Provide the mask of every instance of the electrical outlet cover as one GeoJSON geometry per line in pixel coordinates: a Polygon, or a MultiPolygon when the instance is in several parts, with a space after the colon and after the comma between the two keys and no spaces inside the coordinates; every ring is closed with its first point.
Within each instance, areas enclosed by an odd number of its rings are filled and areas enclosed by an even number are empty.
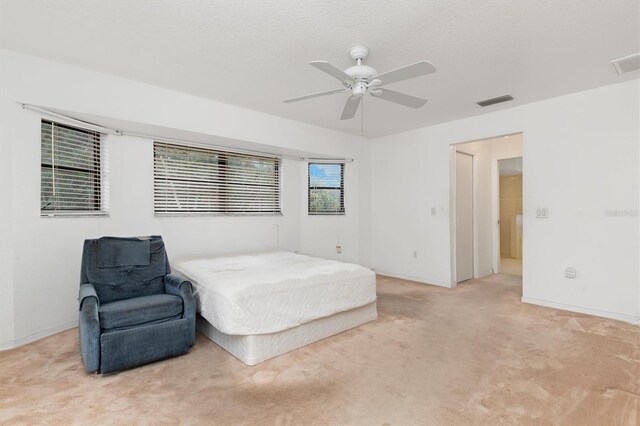
{"type": "Polygon", "coordinates": [[[546,208],[538,208],[536,211],[536,218],[547,218],[548,216],[548,209],[546,208]]]}

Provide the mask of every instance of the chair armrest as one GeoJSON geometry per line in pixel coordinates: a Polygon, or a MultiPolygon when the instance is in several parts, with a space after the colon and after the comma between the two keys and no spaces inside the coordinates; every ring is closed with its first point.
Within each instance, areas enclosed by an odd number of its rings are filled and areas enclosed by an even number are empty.
{"type": "Polygon", "coordinates": [[[85,369],[89,373],[99,371],[100,363],[100,338],[99,307],[99,300],[97,294],[93,285],[89,284],[80,285],[79,300],[80,309],[79,320],[80,346],[85,369]]]}
{"type": "Polygon", "coordinates": [[[80,286],[78,299],[79,301],[79,309],[82,310],[85,300],[89,298],[94,298],[99,306],[99,299],[96,292],[95,287],[91,284],[83,284],[80,286]]]}
{"type": "Polygon", "coordinates": [[[187,318],[189,321],[189,344],[192,345],[195,343],[195,327],[196,305],[191,282],[179,274],[172,273],[166,275],[164,280],[165,284],[165,293],[175,295],[181,297],[183,301],[183,318],[187,318]]]}
{"type": "Polygon", "coordinates": [[[183,286],[187,285],[191,288],[191,282],[181,275],[175,273],[171,273],[166,275],[164,279],[166,292],[169,293],[168,287],[171,287],[176,290],[180,291],[183,286]]]}

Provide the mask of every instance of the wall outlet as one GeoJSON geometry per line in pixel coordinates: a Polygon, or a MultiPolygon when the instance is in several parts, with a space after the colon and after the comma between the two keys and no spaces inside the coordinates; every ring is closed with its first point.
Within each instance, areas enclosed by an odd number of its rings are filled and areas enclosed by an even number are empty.
{"type": "Polygon", "coordinates": [[[341,254],[341,252],[342,250],[340,245],[337,245],[336,248],[336,253],[341,254]]]}
{"type": "Polygon", "coordinates": [[[418,257],[418,253],[415,249],[413,252],[413,257],[416,258],[418,257]]]}
{"type": "Polygon", "coordinates": [[[538,208],[536,211],[536,218],[548,218],[548,209],[546,208],[538,208]]]}
{"type": "Polygon", "coordinates": [[[573,267],[566,267],[565,270],[565,278],[569,278],[572,279],[576,278],[577,274],[577,272],[575,268],[573,267]]]}
{"type": "Polygon", "coordinates": [[[431,215],[434,216],[436,215],[437,211],[436,207],[431,207],[431,215]]]}

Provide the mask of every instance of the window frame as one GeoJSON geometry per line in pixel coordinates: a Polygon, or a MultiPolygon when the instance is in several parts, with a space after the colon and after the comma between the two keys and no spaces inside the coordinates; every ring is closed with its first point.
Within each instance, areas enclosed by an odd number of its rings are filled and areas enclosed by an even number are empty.
{"type": "Polygon", "coordinates": [[[344,193],[345,195],[345,181],[344,177],[345,173],[345,163],[337,161],[335,162],[315,162],[309,161],[307,168],[307,175],[308,179],[307,186],[307,212],[309,216],[342,216],[346,215],[345,200],[344,193]],[[340,186],[337,187],[333,186],[311,186],[311,167],[315,165],[333,165],[340,166],[340,186]],[[312,211],[311,208],[311,190],[332,190],[339,191],[340,209],[336,210],[312,211]]]}
{"type": "Polygon", "coordinates": [[[108,216],[106,206],[104,178],[106,174],[103,168],[103,151],[104,147],[103,134],[97,131],[67,124],[53,119],[41,118],[40,123],[40,153],[40,217],[83,217],[108,216]],[[53,171],[58,170],[88,174],[91,181],[89,184],[92,188],[93,200],[93,208],[89,209],[64,208],[46,209],[42,202],[43,184],[43,169],[52,171],[51,185],[54,186],[53,171]],[[44,125],[49,125],[51,129],[53,148],[57,144],[53,136],[55,127],[60,127],[78,132],[86,133],[88,142],[92,144],[93,158],[91,161],[91,167],[87,168],[62,165],[47,164],[42,161],[43,137],[42,129],[44,125]]]}
{"type": "MultiPolygon", "coordinates": [[[[154,140],[153,145],[154,171],[154,188],[153,192],[154,204],[154,215],[160,217],[205,216],[243,216],[247,217],[266,216],[282,216],[282,162],[280,157],[228,150],[216,147],[209,147],[198,144],[173,142],[167,142],[160,140],[154,140]],[[164,149],[174,147],[178,149],[200,151],[204,151],[217,158],[215,165],[224,166],[217,172],[218,182],[217,193],[222,206],[219,211],[194,210],[190,211],[188,209],[171,211],[167,208],[159,208],[157,198],[160,192],[158,182],[166,180],[159,177],[158,148],[164,149]],[[273,176],[275,181],[273,185],[255,183],[251,184],[243,183],[240,187],[259,187],[271,188],[277,191],[277,200],[274,208],[260,211],[253,209],[242,211],[233,211],[233,203],[228,190],[235,182],[229,182],[228,176],[235,174],[228,169],[229,162],[233,160],[258,161],[262,159],[273,161],[273,176]]],[[[180,179],[185,182],[199,182],[195,179],[189,180],[186,176],[180,179]]]]}

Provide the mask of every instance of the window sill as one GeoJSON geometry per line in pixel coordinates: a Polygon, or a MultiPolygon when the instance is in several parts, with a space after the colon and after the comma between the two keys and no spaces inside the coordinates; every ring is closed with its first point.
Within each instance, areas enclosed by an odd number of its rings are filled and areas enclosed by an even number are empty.
{"type": "Polygon", "coordinates": [[[159,213],[158,212],[154,213],[154,217],[278,217],[283,216],[283,212],[271,213],[208,213],[204,212],[200,213],[159,213]]]}
{"type": "Polygon", "coordinates": [[[41,212],[40,217],[43,218],[78,218],[99,217],[109,217],[109,213],[101,211],[102,212],[57,212],[51,211],[53,212],[41,212]]]}

